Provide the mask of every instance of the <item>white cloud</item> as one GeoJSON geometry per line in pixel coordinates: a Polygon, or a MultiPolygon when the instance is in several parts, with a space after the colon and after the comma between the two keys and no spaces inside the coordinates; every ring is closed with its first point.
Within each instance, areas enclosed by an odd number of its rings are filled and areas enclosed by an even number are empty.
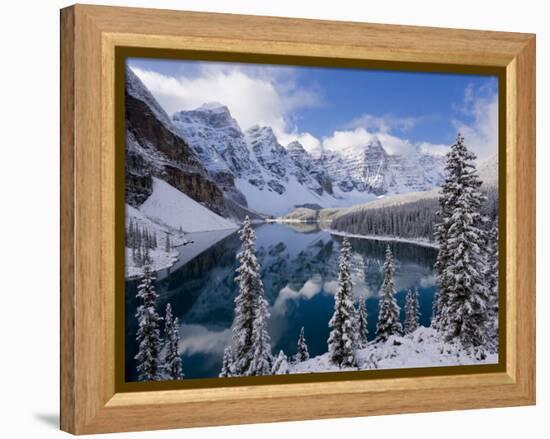
{"type": "Polygon", "coordinates": [[[361,116],[353,119],[343,127],[353,129],[358,128],[362,128],[376,132],[388,133],[393,130],[408,131],[416,125],[420,119],[416,117],[397,117],[390,115],[380,116],[376,116],[369,114],[364,114],[361,116]]]}
{"type": "MultiPolygon", "coordinates": [[[[299,109],[323,105],[321,93],[316,90],[297,86],[295,79],[295,69],[265,66],[235,66],[216,63],[206,63],[192,76],[171,77],[155,72],[133,67],[134,71],[140,78],[169,115],[177,111],[194,109],[207,102],[220,102],[227,106],[243,130],[257,124],[270,126],[283,146],[297,139],[309,153],[319,154],[322,149],[335,150],[362,148],[376,137],[381,141],[385,149],[391,154],[413,154],[419,151],[427,153],[444,154],[451,145],[435,144],[428,142],[414,142],[395,134],[395,130],[405,133],[426,117],[397,117],[390,115],[380,116],[364,114],[344,124],[343,128],[320,140],[308,132],[300,131],[293,121],[293,113],[299,109]]],[[[463,102],[455,108],[456,113],[452,123],[455,130],[461,132],[467,144],[482,160],[496,153],[498,142],[498,97],[491,86],[477,88],[471,85],[465,89],[463,102]]]]}
{"type": "Polygon", "coordinates": [[[297,141],[302,144],[305,150],[312,154],[318,154],[321,150],[321,141],[311,134],[307,132],[298,132],[296,129],[291,132],[279,132],[275,131],[278,141],[283,145],[287,145],[293,141],[297,141]]]}
{"type": "MultiPolygon", "coordinates": [[[[449,150],[450,145],[427,142],[414,142],[391,133],[395,130],[405,131],[413,127],[421,118],[410,117],[396,118],[389,116],[378,117],[369,114],[365,114],[343,125],[350,129],[337,131],[323,139],[322,146],[329,150],[336,150],[362,148],[377,136],[388,153],[405,155],[419,152],[443,155],[449,150]]],[[[464,92],[464,99],[460,106],[455,106],[456,116],[451,120],[454,129],[462,134],[468,147],[475,152],[480,161],[496,154],[498,150],[498,95],[489,84],[479,88],[469,85],[464,92]]]]}
{"type": "Polygon", "coordinates": [[[230,342],[232,333],[231,328],[229,328],[219,331],[210,330],[204,326],[196,324],[182,324],[179,329],[181,338],[180,337],[179,348],[180,352],[189,354],[202,353],[221,353],[230,342]]]}
{"type": "Polygon", "coordinates": [[[453,125],[457,131],[461,133],[465,140],[465,144],[478,156],[479,162],[496,154],[498,150],[498,93],[489,91],[484,88],[476,89],[472,86],[468,86],[465,91],[463,106],[461,109],[461,113],[470,118],[472,122],[465,122],[458,118],[453,121],[453,125]]]}
{"type": "Polygon", "coordinates": [[[309,300],[322,291],[322,279],[318,276],[314,276],[305,283],[299,291],[295,290],[288,285],[281,289],[277,298],[272,307],[272,310],[275,314],[282,315],[286,314],[287,302],[294,300],[304,299],[309,300]]]}
{"type": "Polygon", "coordinates": [[[428,142],[421,142],[418,144],[418,148],[420,152],[425,153],[437,155],[445,155],[449,150],[450,145],[442,144],[435,144],[428,142]]]}
{"type": "Polygon", "coordinates": [[[386,132],[371,132],[364,128],[357,128],[353,130],[343,131],[335,131],[331,136],[324,138],[322,144],[324,148],[329,150],[340,151],[344,149],[353,149],[362,148],[372,141],[378,138],[388,153],[393,154],[409,154],[415,151],[415,145],[408,140],[390,134],[386,132]]]}
{"type": "Polygon", "coordinates": [[[194,109],[207,102],[219,102],[225,104],[244,131],[255,125],[266,125],[272,127],[279,141],[284,145],[294,140],[300,141],[306,149],[319,148],[320,142],[309,133],[299,132],[292,122],[292,113],[296,110],[320,105],[322,101],[320,94],[313,90],[301,88],[296,85],[292,69],[256,68],[240,68],[236,66],[223,66],[219,64],[205,64],[198,76],[191,77],[187,76],[176,77],[166,76],[156,72],[133,67],[134,71],[163,107],[170,115],[178,111],[194,109]]]}
{"type": "Polygon", "coordinates": [[[369,142],[374,139],[374,135],[363,128],[357,128],[353,130],[341,131],[335,131],[331,136],[323,138],[323,148],[330,150],[339,151],[346,148],[356,148],[365,146],[369,142]]]}

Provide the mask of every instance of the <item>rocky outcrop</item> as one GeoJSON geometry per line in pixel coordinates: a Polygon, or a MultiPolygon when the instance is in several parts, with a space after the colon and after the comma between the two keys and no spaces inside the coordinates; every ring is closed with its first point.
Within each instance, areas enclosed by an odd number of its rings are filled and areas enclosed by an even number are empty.
{"type": "Polygon", "coordinates": [[[153,175],[164,180],[198,202],[202,203],[215,212],[221,215],[225,213],[224,193],[209,177],[200,160],[186,141],[180,137],[167,116],[131,70],[127,70],[126,117],[126,158],[125,162],[126,178],[126,201],[135,208],[143,203],[151,193],[153,175]]]}

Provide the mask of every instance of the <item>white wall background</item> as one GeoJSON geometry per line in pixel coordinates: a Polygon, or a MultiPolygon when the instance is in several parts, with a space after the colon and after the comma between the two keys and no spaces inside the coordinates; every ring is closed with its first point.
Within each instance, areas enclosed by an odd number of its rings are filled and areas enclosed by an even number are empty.
{"type": "MultiPolygon", "coordinates": [[[[58,303],[59,267],[59,196],[59,8],[71,3],[58,0],[12,0],[3,2],[0,17],[1,49],[0,86],[0,186],[1,190],[0,213],[0,400],[2,404],[0,419],[0,435],[4,437],[57,437],[63,435],[57,430],[59,391],[59,307],[58,303]]],[[[548,141],[549,35],[545,2],[535,0],[495,1],[465,0],[450,2],[420,0],[380,1],[339,0],[330,2],[285,0],[142,0],[97,2],[105,4],[311,18],[527,32],[537,33],[538,77],[538,250],[539,272],[538,291],[538,406],[531,407],[319,421],[123,434],[115,437],[170,438],[181,437],[203,439],[238,436],[242,438],[301,437],[384,437],[431,438],[496,437],[500,438],[541,437],[548,433],[549,397],[549,320],[541,314],[549,305],[542,276],[550,260],[545,249],[550,245],[544,219],[550,216],[548,204],[545,199],[550,186],[548,141]]]]}

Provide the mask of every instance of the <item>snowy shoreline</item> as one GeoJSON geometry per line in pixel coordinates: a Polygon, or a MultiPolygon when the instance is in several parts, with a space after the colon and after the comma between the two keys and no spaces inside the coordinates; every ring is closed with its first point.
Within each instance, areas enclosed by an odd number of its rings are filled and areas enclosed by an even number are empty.
{"type": "Polygon", "coordinates": [[[440,247],[435,243],[425,240],[414,239],[397,237],[393,236],[375,235],[365,235],[348,233],[328,228],[327,227],[326,231],[333,235],[344,237],[362,239],[369,240],[386,241],[390,241],[406,243],[413,244],[421,246],[436,249],[440,247]]]}
{"type": "Polygon", "coordinates": [[[342,368],[331,363],[329,352],[311,358],[305,361],[289,364],[289,373],[292,374],[363,370],[385,370],[409,368],[436,367],[483,364],[498,364],[498,353],[487,353],[484,359],[476,358],[475,354],[460,346],[442,342],[438,332],[431,328],[421,326],[410,335],[392,335],[386,342],[376,341],[370,341],[366,347],[356,351],[357,366],[353,367],[342,368]]]}

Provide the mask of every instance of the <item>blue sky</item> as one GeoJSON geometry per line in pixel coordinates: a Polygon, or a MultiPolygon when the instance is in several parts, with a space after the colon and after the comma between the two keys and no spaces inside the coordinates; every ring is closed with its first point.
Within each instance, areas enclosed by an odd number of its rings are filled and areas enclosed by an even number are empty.
{"type": "Polygon", "coordinates": [[[337,149],[348,146],[359,146],[376,134],[392,153],[410,152],[419,147],[441,153],[451,144],[459,129],[481,158],[495,154],[498,141],[498,81],[496,77],[471,75],[399,72],[376,70],[304,67],[185,61],[138,59],[128,59],[129,66],[134,70],[169,114],[198,107],[203,103],[215,101],[226,105],[244,130],[255,124],[272,126],[280,142],[284,145],[293,140],[300,140],[309,151],[321,147],[337,149]]]}

